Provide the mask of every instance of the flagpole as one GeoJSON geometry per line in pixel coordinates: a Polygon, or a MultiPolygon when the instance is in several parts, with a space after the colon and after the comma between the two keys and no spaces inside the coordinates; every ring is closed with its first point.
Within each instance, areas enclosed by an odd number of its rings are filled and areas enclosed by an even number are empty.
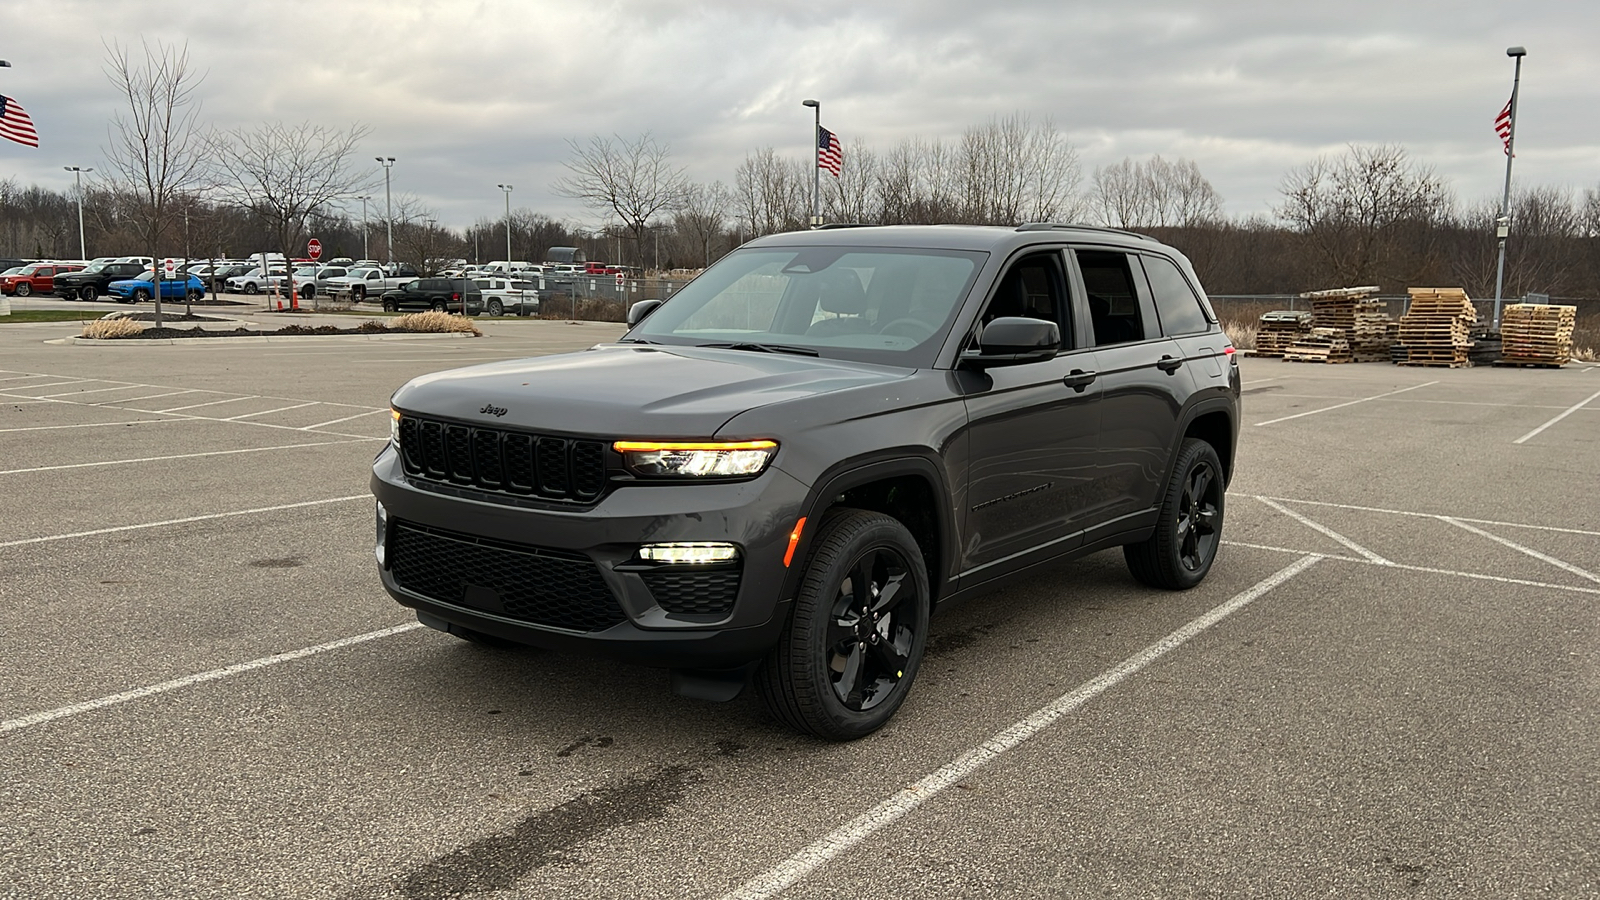
{"type": "Polygon", "coordinates": [[[811,210],[810,225],[813,229],[821,225],[820,188],[821,139],[820,116],[820,102],[812,99],[803,100],[803,106],[814,108],[815,116],[812,138],[813,160],[813,188],[811,202],[811,210]]]}
{"type": "Polygon", "coordinates": [[[1497,220],[1496,227],[1498,242],[1498,257],[1493,318],[1493,329],[1498,332],[1500,326],[1506,247],[1510,223],[1509,201],[1514,155],[1514,142],[1521,62],[1527,51],[1522,46],[1513,46],[1506,50],[1507,55],[1515,59],[1513,90],[1510,101],[1509,129],[1506,140],[1506,170],[1501,213],[1497,220]]]}

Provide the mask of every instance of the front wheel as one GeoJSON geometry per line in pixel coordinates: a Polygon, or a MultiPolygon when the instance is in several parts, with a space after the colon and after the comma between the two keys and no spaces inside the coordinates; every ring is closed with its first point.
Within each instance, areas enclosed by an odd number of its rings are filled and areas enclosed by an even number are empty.
{"type": "Polygon", "coordinates": [[[397,305],[394,300],[387,300],[382,301],[382,307],[385,312],[397,312],[397,305]]]}
{"type": "Polygon", "coordinates": [[[1220,460],[1211,444],[1194,438],[1186,438],[1181,447],[1162,501],[1159,520],[1153,534],[1143,543],[1124,545],[1125,560],[1130,571],[1137,580],[1149,586],[1174,590],[1184,590],[1196,586],[1204,579],[1215,559],[1220,542],[1225,510],[1224,476],[1220,460]]]}
{"type": "Polygon", "coordinates": [[[82,300],[88,302],[92,302],[98,299],[98,291],[95,286],[91,285],[82,287],[79,293],[82,300]]]}
{"type": "Polygon", "coordinates": [[[243,287],[243,292],[248,295],[253,295],[259,293],[259,286],[254,282],[246,282],[243,287]]]}
{"type": "Polygon", "coordinates": [[[858,739],[882,727],[906,699],[925,649],[931,604],[927,576],[920,548],[904,525],[887,515],[859,510],[838,510],[821,523],[794,606],[776,648],[756,673],[756,686],[774,717],[801,731],[834,741],[858,739]]]}
{"type": "Polygon", "coordinates": [[[26,297],[30,295],[32,291],[31,285],[25,282],[17,283],[15,290],[18,297],[26,297]]]}
{"type": "Polygon", "coordinates": [[[359,285],[352,288],[352,302],[358,303],[363,302],[365,295],[364,287],[359,285]]]}
{"type": "Polygon", "coordinates": [[[303,300],[312,300],[316,294],[316,289],[314,285],[306,285],[300,290],[300,295],[303,300]]]}
{"type": "Polygon", "coordinates": [[[132,295],[133,302],[137,303],[150,301],[152,296],[150,291],[143,289],[136,289],[132,295]]]}

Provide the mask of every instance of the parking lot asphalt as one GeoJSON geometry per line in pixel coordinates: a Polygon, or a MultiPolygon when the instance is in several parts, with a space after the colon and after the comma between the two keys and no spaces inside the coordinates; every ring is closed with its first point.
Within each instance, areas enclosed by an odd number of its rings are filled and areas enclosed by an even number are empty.
{"type": "Polygon", "coordinates": [[[672,696],[664,672],[564,654],[487,650],[420,627],[381,590],[374,569],[368,463],[387,436],[386,398],[409,377],[458,365],[581,348],[619,333],[617,325],[495,320],[478,340],[84,347],[51,343],[77,326],[0,326],[0,808],[0,897],[697,897],[1600,896],[1600,616],[1600,374],[1591,366],[1553,370],[1312,366],[1245,358],[1245,413],[1221,556],[1208,581],[1184,594],[1138,587],[1115,551],[1064,564],[936,617],[927,660],[908,704],[882,732],[848,745],[827,745],[783,730],[750,695],[720,706],[672,696]]]}

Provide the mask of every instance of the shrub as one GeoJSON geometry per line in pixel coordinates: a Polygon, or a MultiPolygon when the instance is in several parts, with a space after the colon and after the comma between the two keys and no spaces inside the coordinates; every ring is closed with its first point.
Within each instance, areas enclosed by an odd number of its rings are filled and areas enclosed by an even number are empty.
{"type": "Polygon", "coordinates": [[[389,328],[393,331],[432,333],[468,333],[479,337],[483,333],[469,320],[464,317],[438,311],[427,311],[402,315],[389,320],[389,328]]]}
{"type": "Polygon", "coordinates": [[[144,326],[136,321],[123,318],[115,319],[98,319],[84,322],[81,334],[84,337],[94,339],[106,339],[126,337],[134,335],[143,330],[144,326]]]}
{"type": "Polygon", "coordinates": [[[1222,322],[1222,326],[1233,346],[1241,350],[1254,350],[1256,346],[1257,325],[1232,319],[1227,319],[1222,322]]]}
{"type": "Polygon", "coordinates": [[[389,326],[382,322],[368,319],[357,326],[357,330],[362,333],[385,333],[391,330],[389,326]]]}

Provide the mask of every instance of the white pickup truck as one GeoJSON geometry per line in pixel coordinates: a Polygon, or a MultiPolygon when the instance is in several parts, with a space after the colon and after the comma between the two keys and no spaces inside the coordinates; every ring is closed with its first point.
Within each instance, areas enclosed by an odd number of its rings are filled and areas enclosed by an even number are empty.
{"type": "Polygon", "coordinates": [[[343,277],[329,279],[325,289],[334,299],[360,303],[369,297],[376,301],[385,291],[397,288],[404,284],[417,280],[421,276],[410,267],[400,266],[391,274],[380,268],[369,267],[352,269],[343,277]]]}

